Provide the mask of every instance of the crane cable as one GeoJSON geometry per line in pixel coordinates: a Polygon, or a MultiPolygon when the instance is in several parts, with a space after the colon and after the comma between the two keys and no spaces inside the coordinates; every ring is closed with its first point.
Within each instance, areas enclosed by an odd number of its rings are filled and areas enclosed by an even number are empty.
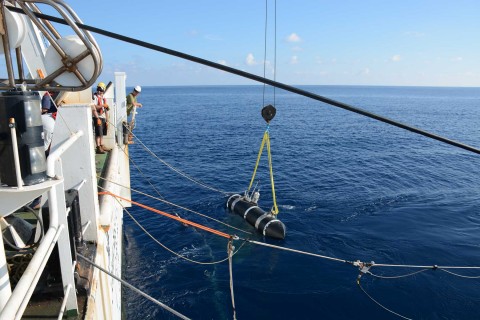
{"type": "MultiPolygon", "coordinates": [[[[266,144],[267,148],[268,160],[273,202],[273,206],[270,212],[276,216],[279,212],[277,204],[274,184],[273,171],[270,142],[269,131],[269,122],[275,114],[275,110],[274,106],[269,105],[262,109],[262,116],[267,121],[267,126],[265,131],[263,137],[253,173],[249,186],[245,194],[247,195],[249,194],[255,178],[256,173],[262,153],[266,144]],[[267,117],[263,111],[268,109],[269,112],[273,108],[273,116],[269,113],[267,117]]],[[[266,78],[266,70],[267,48],[268,7],[268,1],[270,0],[265,0],[265,15],[264,38],[264,50],[263,73],[263,77],[266,78]]],[[[276,76],[276,0],[275,0],[274,4],[275,14],[274,18],[275,26],[274,30],[275,34],[274,63],[274,81],[276,76]]],[[[262,105],[265,105],[265,98],[266,82],[263,85],[263,101],[262,105]]],[[[275,106],[275,88],[274,86],[273,100],[275,106]]]]}

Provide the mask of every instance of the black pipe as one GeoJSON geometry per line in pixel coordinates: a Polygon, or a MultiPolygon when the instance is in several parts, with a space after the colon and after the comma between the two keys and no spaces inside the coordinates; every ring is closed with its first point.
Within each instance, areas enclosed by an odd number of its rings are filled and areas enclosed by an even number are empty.
{"type": "Polygon", "coordinates": [[[274,215],[263,210],[255,203],[248,201],[240,195],[236,194],[229,197],[226,205],[228,209],[244,218],[246,221],[265,236],[277,239],[284,239],[286,235],[286,229],[284,224],[274,215]]]}
{"type": "Polygon", "coordinates": [[[71,239],[72,245],[74,245],[74,253],[76,254],[77,248],[81,248],[84,246],[83,235],[83,229],[81,219],[81,213],[79,201],[79,197],[78,190],[74,189],[68,189],[65,193],[67,207],[71,207],[68,217],[69,227],[69,231],[71,239]]]}
{"type": "MultiPolygon", "coordinates": [[[[433,139],[447,144],[461,148],[468,151],[480,154],[480,149],[419,129],[396,121],[367,111],[359,108],[318,95],[311,92],[307,91],[259,76],[217,63],[197,57],[163,47],[154,44],[128,37],[115,33],[80,23],[75,23],[79,28],[109,37],[126,42],[174,56],[211,67],[217,69],[259,82],[266,84],[322,102],[337,107],[395,126],[433,139]]],[[[55,22],[66,25],[69,25],[65,20],[52,16],[39,13],[33,13],[39,18],[55,22]]],[[[6,6],[9,10],[20,13],[25,14],[20,8],[10,6],[6,6]]]]}

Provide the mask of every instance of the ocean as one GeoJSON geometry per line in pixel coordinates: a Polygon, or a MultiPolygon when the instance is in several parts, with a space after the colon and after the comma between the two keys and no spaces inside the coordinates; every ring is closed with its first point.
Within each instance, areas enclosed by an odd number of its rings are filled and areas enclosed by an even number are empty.
{"type": "MultiPolygon", "coordinates": [[[[209,216],[250,233],[245,233],[187,211],[175,208],[136,192],[131,193],[134,200],[224,232],[283,247],[348,260],[391,264],[461,266],[480,266],[480,155],[476,154],[316,101],[284,91],[259,86],[240,86],[144,87],[138,100],[145,106],[137,111],[136,143],[130,146],[132,188],[209,216]],[[163,161],[192,178],[221,191],[241,193],[248,187],[266,124],[260,114],[262,106],[274,103],[278,113],[269,126],[275,187],[280,219],[287,226],[286,240],[265,239],[240,217],[225,209],[226,195],[204,187],[171,170],[163,161]]],[[[395,315],[383,309],[368,297],[356,283],[360,270],[352,265],[242,242],[234,241],[235,248],[240,249],[233,258],[233,284],[237,319],[348,319],[352,318],[399,319],[395,315]]],[[[208,265],[189,262],[168,251],[154,241],[126,214],[124,218],[124,279],[145,292],[192,319],[233,319],[228,262],[208,265]]],[[[480,148],[480,88],[390,87],[358,86],[302,86],[301,88],[448,138],[480,148]]],[[[480,313],[479,279],[462,278],[439,270],[428,270],[408,277],[384,279],[367,274],[361,277],[362,288],[383,306],[405,317],[417,319],[476,319],[480,313]]],[[[127,210],[158,242],[189,259],[202,262],[220,261],[227,257],[227,239],[190,227],[138,207],[127,210]]],[[[124,288],[126,319],[176,319],[172,315],[136,293],[124,288]]],[[[271,209],[272,201],[266,151],[258,167],[257,178],[261,195],[259,205],[266,210],[271,209]]],[[[410,274],[420,269],[374,267],[369,271],[376,275],[393,277],[410,274]]],[[[480,276],[480,270],[450,270],[469,277],[480,276]]]]}

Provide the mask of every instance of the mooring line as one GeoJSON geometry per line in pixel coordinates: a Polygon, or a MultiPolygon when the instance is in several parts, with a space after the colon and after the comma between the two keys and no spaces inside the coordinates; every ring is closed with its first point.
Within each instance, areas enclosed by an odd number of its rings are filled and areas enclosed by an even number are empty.
{"type": "Polygon", "coordinates": [[[151,207],[132,200],[126,198],[112,193],[109,191],[105,191],[103,192],[99,192],[99,195],[103,194],[104,195],[109,195],[131,203],[148,210],[157,213],[161,215],[188,225],[193,226],[228,239],[232,237],[232,235],[207,227],[198,223],[193,222],[173,215],[157,209],[151,207]]]}
{"type": "Polygon", "coordinates": [[[480,279],[480,276],[472,276],[460,275],[460,274],[449,271],[443,268],[440,268],[438,269],[442,271],[458,277],[469,279],[480,279]]]}
{"type": "Polygon", "coordinates": [[[401,318],[408,320],[412,320],[412,319],[402,315],[390,309],[389,309],[380,303],[371,296],[366,291],[362,286],[360,280],[358,280],[357,283],[358,286],[367,296],[369,298],[375,303],[382,308],[387,311],[401,318]]]}
{"type": "Polygon", "coordinates": [[[416,274],[431,270],[432,269],[423,269],[410,273],[401,275],[393,276],[388,276],[378,275],[373,273],[369,271],[366,273],[374,277],[382,279],[397,279],[412,276],[416,274]]]}
{"type": "Polygon", "coordinates": [[[119,186],[128,190],[133,191],[139,194],[143,195],[152,199],[157,200],[171,206],[190,212],[211,220],[221,224],[232,229],[248,234],[252,234],[252,232],[246,231],[228,224],[219,220],[209,216],[193,210],[176,204],[164,199],[159,198],[143,192],[130,187],[125,186],[118,183],[105,178],[99,176],[98,178],[109,182],[119,186]]]}
{"type": "Polygon", "coordinates": [[[159,157],[150,149],[131,131],[127,128],[128,131],[133,135],[136,140],[138,140],[142,147],[155,158],[166,166],[173,171],[190,181],[202,187],[222,194],[225,195],[231,194],[231,192],[227,192],[213,187],[208,185],[205,183],[195,178],[194,178],[180,170],[176,168],[172,165],[159,157]]]}
{"type": "MultiPolygon", "coordinates": [[[[126,209],[116,197],[113,198],[121,205],[123,209],[132,220],[141,230],[155,242],[166,250],[173,254],[174,255],[180,258],[193,263],[203,265],[209,265],[218,264],[226,261],[229,259],[228,256],[224,259],[216,261],[210,262],[203,262],[196,260],[191,259],[171,249],[162,243],[157,239],[148,231],[143,226],[131,213],[126,209]]],[[[233,254],[234,255],[243,247],[246,242],[244,241],[240,246],[233,254]]],[[[103,190],[107,190],[105,188],[99,187],[103,190]]]]}

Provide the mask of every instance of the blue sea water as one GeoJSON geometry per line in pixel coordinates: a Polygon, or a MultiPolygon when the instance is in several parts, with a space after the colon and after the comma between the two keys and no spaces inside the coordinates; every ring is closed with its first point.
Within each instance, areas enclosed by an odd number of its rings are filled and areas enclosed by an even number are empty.
{"type": "MultiPolygon", "coordinates": [[[[269,88],[263,98],[263,86],[207,86],[203,87],[146,87],[138,99],[145,106],[137,111],[136,144],[130,145],[132,187],[212,217],[250,232],[254,229],[240,218],[224,209],[226,198],[223,194],[206,189],[175,173],[143,148],[140,141],[160,158],[190,176],[218,189],[230,192],[241,192],[247,188],[266,125],[259,113],[263,105],[275,103],[277,114],[270,127],[276,195],[280,211],[279,217],[287,226],[287,237],[284,241],[267,239],[256,233],[248,236],[257,241],[342,259],[391,264],[466,266],[480,266],[480,156],[347,111],[277,89],[274,94],[269,88]]],[[[372,301],[355,283],[360,270],[350,265],[246,243],[233,258],[233,281],[237,319],[345,319],[349,318],[398,319],[372,301]]],[[[191,263],[172,254],[151,239],[125,214],[124,225],[124,279],[192,319],[231,319],[233,315],[230,293],[228,263],[205,265],[191,263]]],[[[480,88],[385,87],[351,86],[305,86],[304,89],[479,148],[480,88]]],[[[480,314],[479,279],[460,278],[439,270],[430,270],[413,276],[396,279],[381,279],[366,275],[361,278],[363,288],[384,306],[406,317],[417,319],[478,319],[480,314]]],[[[227,239],[196,229],[134,206],[129,211],[160,243],[190,259],[206,262],[222,260],[227,257],[227,239]]],[[[175,319],[172,315],[133,292],[124,290],[127,319],[175,319]]],[[[215,222],[133,192],[134,200],[228,233],[247,235],[215,222]]],[[[261,191],[260,206],[267,210],[272,206],[267,158],[264,153],[257,175],[261,191]]],[[[376,275],[393,276],[411,273],[418,269],[373,267],[370,271],[376,275]]],[[[466,276],[480,276],[478,270],[451,270],[466,276]]],[[[242,242],[237,240],[234,245],[239,248],[242,242]]]]}

